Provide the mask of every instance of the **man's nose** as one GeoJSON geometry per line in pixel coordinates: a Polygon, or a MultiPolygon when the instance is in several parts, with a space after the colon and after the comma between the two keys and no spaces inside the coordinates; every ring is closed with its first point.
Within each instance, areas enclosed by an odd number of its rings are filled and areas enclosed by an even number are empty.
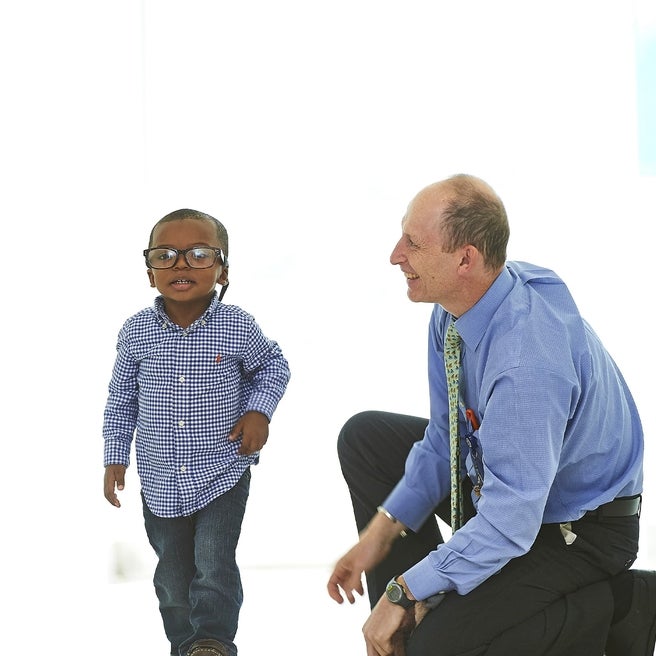
{"type": "Polygon", "coordinates": [[[396,265],[400,264],[404,261],[405,257],[402,252],[400,239],[395,246],[390,256],[390,261],[392,265],[396,265]]]}

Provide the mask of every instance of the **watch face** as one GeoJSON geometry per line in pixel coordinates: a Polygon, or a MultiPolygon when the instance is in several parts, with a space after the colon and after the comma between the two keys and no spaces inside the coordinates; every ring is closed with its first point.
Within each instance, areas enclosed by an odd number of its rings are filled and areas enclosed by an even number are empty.
{"type": "Polygon", "coordinates": [[[392,603],[397,604],[407,609],[413,606],[415,602],[408,598],[402,586],[394,579],[391,579],[386,588],[386,598],[392,603]]]}
{"type": "Polygon", "coordinates": [[[403,590],[399,584],[395,582],[390,582],[387,587],[386,592],[388,599],[393,603],[398,603],[404,596],[403,590]]]}

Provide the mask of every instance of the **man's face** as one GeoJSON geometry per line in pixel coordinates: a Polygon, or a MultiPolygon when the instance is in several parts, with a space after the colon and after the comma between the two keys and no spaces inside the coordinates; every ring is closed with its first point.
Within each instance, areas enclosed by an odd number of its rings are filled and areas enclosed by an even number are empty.
{"type": "Polygon", "coordinates": [[[457,292],[459,280],[457,274],[458,267],[461,257],[460,252],[449,253],[443,252],[443,241],[441,231],[441,212],[442,202],[432,193],[417,196],[410,205],[402,223],[402,235],[389,258],[393,265],[399,265],[407,280],[407,296],[414,302],[422,302],[437,303],[446,306],[457,292]]]}

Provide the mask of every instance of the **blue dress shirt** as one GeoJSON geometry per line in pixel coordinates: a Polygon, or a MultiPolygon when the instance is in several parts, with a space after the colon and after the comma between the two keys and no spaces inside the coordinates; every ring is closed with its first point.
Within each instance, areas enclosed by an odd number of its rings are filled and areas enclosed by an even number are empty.
{"type": "Polygon", "coordinates": [[[228,435],[239,418],[247,411],[258,411],[270,419],[285,390],[290,375],[288,365],[277,343],[266,338],[252,317],[237,306],[221,304],[216,294],[206,312],[188,328],[177,326],[165,314],[161,296],[156,299],[153,307],[145,309],[128,319],[119,333],[117,351],[104,418],[105,464],[129,464],[130,448],[136,430],[135,444],[137,467],[145,500],[151,511],[160,517],[174,517],[192,514],[232,487],[248,467],[258,461],[258,455],[238,455],[239,441],[228,441],[228,435]]]}
{"type": "MultiPolygon", "coordinates": [[[[473,432],[478,457],[473,461],[471,451],[462,439],[463,471],[476,485],[478,472],[483,480],[480,497],[472,493],[477,514],[441,546],[403,574],[412,595],[422,600],[441,591],[469,592],[511,560],[529,551],[543,523],[562,523],[579,519],[585,512],[621,496],[635,495],[642,491],[643,433],[635,403],[620,371],[588,324],[582,319],[566,285],[554,272],[522,262],[509,262],[486,293],[471,309],[454,321],[462,340],[460,435],[473,431],[465,409],[472,409],[481,427],[473,432]]],[[[449,433],[447,391],[444,368],[443,341],[452,316],[436,304],[430,321],[428,365],[430,396],[430,420],[423,439],[415,444],[407,460],[405,474],[383,506],[409,528],[417,530],[449,492],[449,433]]]]}

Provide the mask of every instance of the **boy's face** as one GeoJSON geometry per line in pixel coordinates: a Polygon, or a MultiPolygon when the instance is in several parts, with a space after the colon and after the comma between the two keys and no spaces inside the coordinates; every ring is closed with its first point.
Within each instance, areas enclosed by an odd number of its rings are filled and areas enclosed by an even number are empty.
{"type": "MultiPolygon", "coordinates": [[[[217,283],[226,283],[228,272],[219,260],[209,269],[196,269],[189,267],[184,256],[180,255],[172,269],[148,269],[148,276],[152,287],[156,287],[168,303],[208,304],[217,283]]],[[[154,233],[151,248],[164,247],[182,250],[200,246],[206,246],[223,249],[223,245],[218,242],[215,226],[208,221],[196,219],[184,219],[164,223],[157,227],[154,233]]]]}

